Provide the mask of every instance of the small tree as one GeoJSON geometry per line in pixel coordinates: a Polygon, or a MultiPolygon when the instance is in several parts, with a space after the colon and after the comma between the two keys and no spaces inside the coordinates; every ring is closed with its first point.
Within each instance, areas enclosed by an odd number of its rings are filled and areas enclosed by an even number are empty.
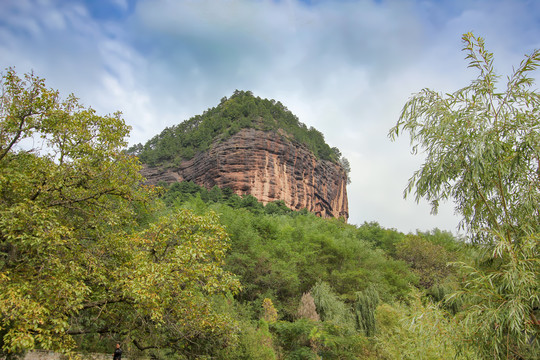
{"type": "Polygon", "coordinates": [[[304,293],[301,299],[297,314],[299,318],[304,318],[308,319],[319,322],[320,318],[317,312],[314,300],[310,292],[306,292],[308,293],[304,293]]]}
{"type": "Polygon", "coordinates": [[[400,242],[396,246],[396,257],[407,262],[418,276],[420,285],[427,289],[443,281],[446,277],[450,275],[450,269],[447,265],[448,261],[453,261],[455,255],[445,250],[443,246],[435,244],[418,235],[413,235],[409,234],[400,242]]]}
{"type": "Polygon", "coordinates": [[[356,321],[356,325],[358,329],[363,331],[367,337],[375,335],[376,329],[375,312],[379,302],[379,295],[374,287],[370,286],[365,290],[356,294],[356,300],[354,304],[354,312],[356,321]]]}
{"type": "Polygon", "coordinates": [[[462,36],[470,67],[478,70],[479,75],[471,84],[451,94],[443,94],[427,89],[413,96],[405,105],[397,125],[389,131],[393,140],[403,131],[409,132],[414,154],[420,148],[425,152],[426,160],[419,170],[414,173],[405,191],[405,197],[414,189],[416,199],[425,198],[431,202],[435,213],[440,201],[454,199],[457,213],[462,216],[461,227],[467,230],[470,239],[482,245],[490,256],[490,269],[462,266],[466,273],[466,280],[463,289],[453,296],[467,300],[466,321],[475,344],[481,345],[485,358],[509,358],[532,359],[540,352],[539,327],[534,319],[540,305],[539,259],[540,219],[540,94],[530,88],[535,81],[530,74],[540,63],[540,51],[536,50],[526,58],[508,79],[506,90],[502,93],[496,88],[498,77],[493,70],[493,55],[485,49],[484,40],[469,33],[462,36]]]}
{"type": "Polygon", "coordinates": [[[270,323],[276,322],[278,317],[277,312],[277,311],[274,306],[272,300],[268,298],[265,298],[262,305],[264,310],[263,317],[264,320],[270,323]]]}
{"type": "Polygon", "coordinates": [[[353,314],[349,306],[339,299],[337,295],[334,292],[330,285],[322,281],[320,281],[313,286],[310,292],[312,294],[317,311],[322,321],[330,322],[351,332],[353,332],[355,327],[353,314]]]}

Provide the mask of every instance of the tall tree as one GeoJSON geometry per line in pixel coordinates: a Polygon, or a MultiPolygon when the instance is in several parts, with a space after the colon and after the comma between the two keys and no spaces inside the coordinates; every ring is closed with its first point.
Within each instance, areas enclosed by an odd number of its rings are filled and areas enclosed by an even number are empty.
{"type": "Polygon", "coordinates": [[[353,310],[357,328],[365,333],[366,336],[373,336],[376,332],[376,325],[375,314],[379,301],[379,297],[376,290],[372,285],[366,289],[356,294],[356,300],[353,306],[353,310]]]}
{"type": "Polygon", "coordinates": [[[536,318],[540,304],[539,260],[540,218],[540,94],[531,88],[534,83],[533,72],[540,63],[540,51],[536,50],[524,59],[507,81],[505,91],[497,88],[499,76],[494,71],[493,54],[485,49],[484,40],[469,33],[463,36],[464,47],[470,67],[478,71],[478,77],[467,86],[451,94],[442,94],[426,88],[415,95],[405,104],[397,125],[390,130],[390,136],[393,140],[404,131],[409,132],[412,147],[415,154],[421,149],[426,157],[424,164],[412,176],[405,191],[405,197],[414,190],[416,199],[425,198],[430,201],[435,212],[441,200],[454,199],[457,213],[462,215],[461,225],[472,239],[488,251],[491,267],[465,267],[467,279],[463,290],[457,294],[467,299],[466,320],[476,343],[481,344],[486,358],[518,358],[531,359],[539,353],[539,325],[536,318]]]}
{"type": "Polygon", "coordinates": [[[76,346],[73,336],[95,332],[135,340],[151,326],[153,332],[166,332],[160,345],[177,344],[169,339],[182,331],[183,339],[208,332],[204,329],[219,327],[223,321],[212,315],[207,302],[199,300],[206,295],[238,288],[237,282],[221,269],[227,239],[222,230],[212,218],[198,218],[183,213],[138,232],[134,210],[136,204],[147,204],[152,195],[150,190],[141,185],[140,165],[137,159],[123,153],[129,128],[117,113],[99,117],[93,109],[83,107],[73,95],[62,101],[57,91],[45,87],[44,81],[33,74],[20,78],[13,69],[7,69],[1,79],[0,120],[0,351],[8,355],[37,347],[68,352],[76,346]],[[179,324],[179,313],[183,313],[183,323],[179,324]],[[168,228],[157,231],[165,222],[168,228]]]}
{"type": "Polygon", "coordinates": [[[94,301],[105,301],[105,297],[97,296],[96,289],[103,288],[108,292],[109,270],[122,256],[122,226],[126,225],[132,212],[130,202],[143,200],[146,195],[139,188],[140,177],[135,159],[121,155],[120,149],[126,145],[124,138],[130,131],[118,114],[98,117],[92,109],[82,107],[73,95],[62,101],[57,91],[45,87],[44,81],[31,73],[20,79],[13,69],[8,69],[1,80],[0,119],[0,294],[1,334],[0,343],[4,352],[10,353],[39,346],[54,349],[70,349],[74,344],[68,333],[70,317],[94,301]]]}

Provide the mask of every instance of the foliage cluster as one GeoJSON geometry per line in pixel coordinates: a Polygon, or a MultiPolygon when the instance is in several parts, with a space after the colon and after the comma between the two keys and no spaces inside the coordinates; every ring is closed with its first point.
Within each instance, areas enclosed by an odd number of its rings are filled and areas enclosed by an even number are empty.
{"type": "Polygon", "coordinates": [[[279,200],[268,203],[264,205],[251,195],[240,196],[235,193],[229,188],[222,189],[217,186],[213,187],[209,190],[190,181],[182,181],[170,185],[164,184],[158,184],[166,190],[161,198],[167,206],[179,206],[195,197],[200,199],[204,203],[218,203],[225,204],[234,209],[242,208],[257,214],[271,214],[280,215],[287,214],[294,216],[301,214],[307,214],[306,208],[296,213],[286,206],[284,201],[279,200]]]}
{"type": "MultiPolygon", "coordinates": [[[[405,235],[394,230],[381,228],[377,223],[366,223],[359,227],[346,224],[339,220],[321,219],[311,214],[288,211],[284,213],[266,212],[268,205],[240,205],[246,197],[237,202],[223,196],[221,203],[204,195],[215,189],[197,191],[194,184],[171,186],[162,196],[174,208],[188,209],[203,214],[209,211],[219,213],[220,221],[230,234],[232,245],[226,260],[226,269],[238,275],[244,289],[234,297],[234,305],[226,311],[234,311],[232,317],[240,318],[239,348],[228,348],[218,354],[218,358],[229,359],[260,358],[306,359],[322,357],[331,359],[383,358],[386,341],[395,341],[389,328],[377,325],[376,315],[380,304],[401,309],[398,318],[409,321],[405,305],[391,305],[410,302],[411,284],[415,285],[422,291],[435,291],[453,281],[455,274],[450,268],[447,273],[435,278],[428,289],[420,283],[411,262],[400,259],[396,252],[390,254],[381,247],[399,249],[406,246],[410,237],[417,237],[457,258],[461,258],[465,247],[449,233],[438,231],[405,235]],[[278,322],[268,316],[269,298],[278,315],[278,322]],[[190,194],[181,194],[180,188],[186,189],[190,194]],[[258,342],[259,346],[253,346],[253,342],[258,342]]],[[[426,271],[437,269],[441,265],[428,258],[419,257],[414,262],[426,271]]]]}
{"type": "MultiPolygon", "coordinates": [[[[226,268],[239,276],[244,288],[237,298],[247,301],[261,300],[267,297],[271,298],[282,315],[288,319],[294,319],[298,305],[297,300],[320,280],[330,283],[344,300],[353,301],[356,297],[355,292],[376,284],[383,299],[388,300],[405,296],[411,283],[417,283],[417,278],[406,263],[388,256],[381,250],[373,246],[374,239],[360,238],[362,231],[337,219],[322,219],[306,212],[289,211],[282,215],[273,211],[269,203],[264,207],[259,202],[257,206],[243,206],[235,208],[223,203],[204,203],[197,194],[190,200],[177,204],[177,206],[203,212],[211,210],[219,214],[221,222],[231,237],[232,248],[227,258],[226,268]]],[[[243,198],[241,204],[246,204],[245,199],[252,199],[248,196],[243,198]]],[[[365,226],[379,226],[374,224],[365,226]]]]}
{"type": "Polygon", "coordinates": [[[118,114],[99,116],[90,108],[83,107],[73,95],[61,101],[58,92],[46,88],[43,80],[30,73],[21,79],[11,68],[1,77],[0,120],[0,353],[12,357],[28,349],[39,348],[69,353],[78,343],[94,344],[96,336],[105,336],[108,341],[126,341],[141,349],[157,348],[196,354],[205,351],[206,344],[226,344],[234,341],[234,322],[224,314],[216,314],[211,305],[211,296],[239,290],[239,285],[235,277],[222,268],[229,240],[223,228],[212,214],[197,216],[188,211],[168,213],[166,218],[151,218],[153,190],[143,186],[138,160],[122,152],[129,129],[118,114]]]}
{"type": "Polygon", "coordinates": [[[536,359],[540,353],[540,323],[537,319],[540,307],[540,190],[540,95],[534,88],[534,72],[540,64],[540,50],[535,51],[524,59],[508,78],[503,91],[499,89],[499,78],[494,69],[493,54],[486,50],[484,40],[469,33],[462,36],[470,67],[478,72],[477,78],[469,85],[450,94],[442,94],[427,88],[413,96],[405,105],[397,125],[390,131],[392,138],[404,131],[409,133],[414,152],[422,150],[426,157],[424,164],[413,175],[405,192],[415,191],[416,199],[425,198],[432,202],[434,212],[441,200],[454,199],[456,212],[462,216],[462,226],[467,232],[470,240],[479,244],[485,252],[476,265],[462,264],[465,286],[452,296],[465,302],[470,340],[480,343],[484,358],[536,359]]]}

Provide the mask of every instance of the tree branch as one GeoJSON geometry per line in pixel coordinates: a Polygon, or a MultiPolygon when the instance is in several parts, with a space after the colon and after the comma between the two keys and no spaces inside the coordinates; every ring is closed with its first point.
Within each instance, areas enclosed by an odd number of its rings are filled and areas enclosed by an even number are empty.
{"type": "Polygon", "coordinates": [[[82,305],[81,309],[79,310],[84,310],[101,306],[109,304],[124,302],[127,303],[132,303],[131,299],[128,299],[124,297],[119,298],[102,300],[98,301],[90,302],[82,305]]]}
{"type": "Polygon", "coordinates": [[[80,331],[71,330],[67,331],[67,334],[70,335],[75,335],[94,334],[94,333],[101,334],[108,334],[114,332],[108,328],[102,328],[104,329],[94,330],[78,330],[80,331]]]}
{"type": "Polygon", "coordinates": [[[4,158],[14,145],[20,138],[21,135],[23,131],[23,127],[25,123],[25,121],[27,117],[32,115],[32,112],[29,112],[29,113],[22,115],[20,121],[19,128],[17,132],[12,140],[8,146],[4,149],[2,153],[0,153],[0,161],[4,158]]]}
{"type": "Polygon", "coordinates": [[[140,345],[140,343],[135,339],[134,338],[133,343],[137,348],[140,351],[144,351],[150,349],[158,349],[158,347],[156,346],[144,346],[140,345]]]}

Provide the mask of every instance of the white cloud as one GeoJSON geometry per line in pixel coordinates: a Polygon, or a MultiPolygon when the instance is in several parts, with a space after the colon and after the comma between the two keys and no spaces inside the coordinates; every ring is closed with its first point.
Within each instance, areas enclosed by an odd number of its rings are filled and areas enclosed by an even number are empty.
{"type": "Polygon", "coordinates": [[[128,0],[111,0],[111,2],[117,6],[119,8],[124,11],[127,11],[129,8],[128,0]]]}

